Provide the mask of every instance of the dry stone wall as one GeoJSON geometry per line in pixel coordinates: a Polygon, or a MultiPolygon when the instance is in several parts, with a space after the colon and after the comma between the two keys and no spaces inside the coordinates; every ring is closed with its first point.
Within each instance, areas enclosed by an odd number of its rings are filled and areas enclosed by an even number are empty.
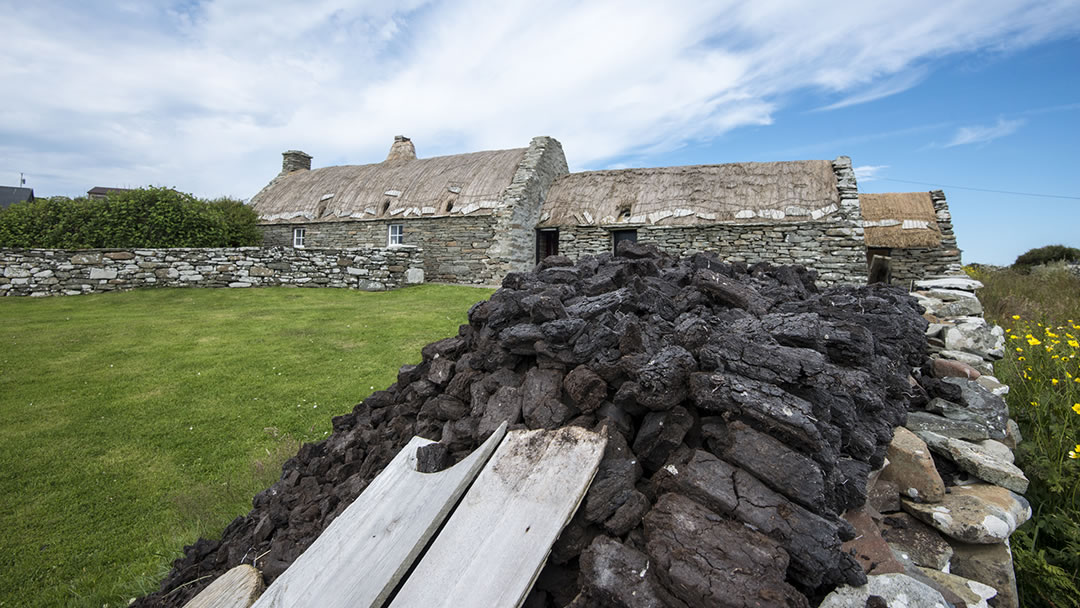
{"type": "Polygon", "coordinates": [[[560,176],[569,172],[561,144],[551,137],[538,137],[533,139],[510,185],[502,195],[505,206],[494,211],[496,225],[494,245],[489,249],[495,280],[488,282],[497,283],[509,272],[524,272],[532,269],[535,264],[535,230],[540,218],[542,204],[552,183],[560,176]]]}
{"type": "MultiPolygon", "coordinates": [[[[637,228],[638,242],[654,244],[664,251],[679,255],[686,255],[699,251],[715,253],[728,262],[743,262],[750,264],[765,262],[781,265],[798,264],[817,270],[819,285],[824,286],[842,283],[866,283],[866,268],[862,252],[861,229],[839,222],[788,223],[763,222],[750,224],[697,226],[654,226],[637,228]]],[[[572,259],[612,251],[612,238],[610,232],[602,228],[582,226],[560,231],[560,253],[572,259]]]]}
{"type": "Polygon", "coordinates": [[[343,287],[366,290],[385,290],[423,282],[422,251],[414,247],[330,249],[310,250],[279,247],[253,248],[126,249],[86,250],[0,249],[0,295],[26,296],[73,295],[148,287],[218,287],[239,288],[259,286],[343,287]]]}
{"type": "Polygon", "coordinates": [[[294,228],[305,228],[305,248],[318,248],[385,247],[388,243],[390,224],[402,224],[404,246],[417,246],[427,281],[467,284],[496,284],[501,277],[491,263],[488,252],[495,240],[494,218],[490,215],[460,217],[416,218],[401,220],[379,220],[263,225],[264,244],[292,248],[294,228]]]}

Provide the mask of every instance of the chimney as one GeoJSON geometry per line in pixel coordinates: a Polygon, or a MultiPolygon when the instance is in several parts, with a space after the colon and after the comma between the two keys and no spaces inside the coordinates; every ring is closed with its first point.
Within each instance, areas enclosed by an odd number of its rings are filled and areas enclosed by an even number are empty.
{"type": "Polygon", "coordinates": [[[310,170],[312,156],[298,150],[289,150],[282,153],[283,158],[281,174],[286,174],[300,170],[310,170]]]}
{"type": "Polygon", "coordinates": [[[416,160],[416,154],[414,146],[410,139],[402,135],[397,135],[395,138],[388,155],[385,161],[395,161],[416,160]]]}

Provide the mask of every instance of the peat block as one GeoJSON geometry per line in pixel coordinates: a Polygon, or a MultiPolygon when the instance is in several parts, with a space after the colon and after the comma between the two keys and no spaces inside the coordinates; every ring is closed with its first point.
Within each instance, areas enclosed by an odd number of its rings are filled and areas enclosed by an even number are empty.
{"type": "Polygon", "coordinates": [[[419,456],[430,470],[440,469],[472,452],[504,419],[514,428],[555,428],[573,424],[609,434],[608,449],[581,508],[564,531],[526,606],[807,606],[840,584],[864,584],[863,570],[840,546],[855,533],[839,515],[865,503],[867,475],[882,464],[895,427],[903,423],[909,406],[933,396],[961,398],[959,387],[915,372],[923,388],[912,384],[912,372],[926,363],[925,321],[916,302],[901,289],[881,285],[816,288],[814,272],[793,266],[727,264],[711,253],[674,258],[646,245],[624,242],[617,253],[586,257],[575,264],[558,256],[548,257],[531,273],[510,273],[489,300],[475,304],[456,336],[425,346],[420,364],[402,367],[396,383],[369,396],[349,414],[334,418],[334,433],[322,443],[306,445],[284,465],[282,479],[254,498],[252,511],[231,523],[218,541],[202,540],[186,548],[158,592],[137,601],[138,606],[181,606],[218,575],[241,562],[255,562],[269,584],[342,512],[415,434],[440,442],[419,456]]]}

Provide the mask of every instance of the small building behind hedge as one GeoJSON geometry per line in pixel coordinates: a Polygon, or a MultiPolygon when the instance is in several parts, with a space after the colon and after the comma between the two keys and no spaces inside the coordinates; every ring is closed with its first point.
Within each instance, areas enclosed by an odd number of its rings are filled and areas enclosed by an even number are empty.
{"type": "Polygon", "coordinates": [[[11,205],[20,202],[28,201],[32,202],[34,199],[34,193],[32,188],[18,187],[0,186],[0,209],[5,209],[11,205]]]}

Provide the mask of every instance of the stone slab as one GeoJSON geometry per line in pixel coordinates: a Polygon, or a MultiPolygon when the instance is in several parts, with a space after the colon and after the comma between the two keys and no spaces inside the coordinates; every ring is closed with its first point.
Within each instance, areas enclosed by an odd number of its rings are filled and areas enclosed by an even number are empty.
{"type": "Polygon", "coordinates": [[[1031,507],[1024,498],[1004,488],[987,484],[976,484],[968,486],[954,486],[940,504],[917,503],[909,500],[902,500],[902,506],[905,511],[949,537],[965,543],[984,544],[1002,543],[1022,524],[1031,518],[1031,507]]]}

